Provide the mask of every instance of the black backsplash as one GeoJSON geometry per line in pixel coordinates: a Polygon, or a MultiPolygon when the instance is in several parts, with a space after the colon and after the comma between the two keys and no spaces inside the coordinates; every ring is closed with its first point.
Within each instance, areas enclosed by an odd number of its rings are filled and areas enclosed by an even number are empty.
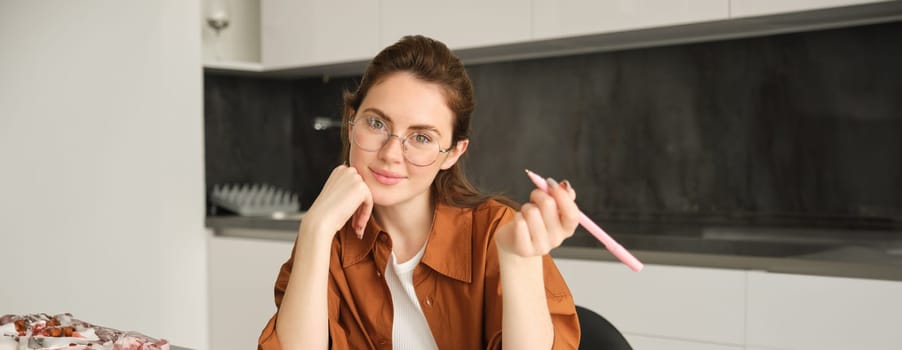
{"type": "MultiPolygon", "coordinates": [[[[468,66],[476,91],[477,108],[473,115],[471,146],[465,161],[467,173],[486,192],[505,192],[518,201],[526,199],[532,187],[523,174],[524,167],[557,179],[569,179],[579,193],[578,203],[592,217],[607,222],[720,224],[897,229],[902,227],[902,49],[902,22],[859,27],[724,41],[468,66]]],[[[342,89],[354,89],[359,78],[279,80],[206,74],[205,79],[206,185],[234,182],[266,182],[300,192],[304,208],[311,204],[339,156],[339,129],[316,131],[312,126],[314,116],[339,117],[342,89]]]]}
{"type": "Polygon", "coordinates": [[[341,145],[339,128],[313,129],[314,118],[321,117],[339,121],[342,91],[355,88],[358,79],[344,78],[325,81],[318,79],[266,79],[223,75],[205,74],[204,81],[206,168],[206,184],[208,191],[216,184],[267,183],[299,194],[302,209],[310,206],[331,171],[339,162],[341,145]]]}

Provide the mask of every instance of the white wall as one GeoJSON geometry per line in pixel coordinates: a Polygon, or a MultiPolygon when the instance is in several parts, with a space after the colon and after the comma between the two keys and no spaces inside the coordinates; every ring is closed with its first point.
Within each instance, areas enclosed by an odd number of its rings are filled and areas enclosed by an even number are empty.
{"type": "Polygon", "coordinates": [[[0,289],[0,313],[72,312],[78,318],[100,324],[166,338],[175,344],[200,349],[207,348],[206,292],[205,281],[206,260],[203,220],[204,203],[200,0],[121,1],[0,1],[0,258],[5,264],[0,289]]]}

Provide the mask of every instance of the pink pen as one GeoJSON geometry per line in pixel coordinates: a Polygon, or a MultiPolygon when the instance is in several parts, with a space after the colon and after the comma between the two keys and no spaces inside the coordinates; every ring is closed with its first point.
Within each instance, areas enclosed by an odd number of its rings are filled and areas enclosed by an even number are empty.
{"type": "MultiPolygon", "coordinates": [[[[611,253],[632,270],[638,272],[642,270],[643,264],[605,232],[589,218],[585,214],[580,211],[579,216],[579,223],[599,240],[611,253]]],[[[540,176],[527,169],[526,172],[531,181],[535,184],[537,188],[548,193],[548,186],[547,181],[540,176]]]]}

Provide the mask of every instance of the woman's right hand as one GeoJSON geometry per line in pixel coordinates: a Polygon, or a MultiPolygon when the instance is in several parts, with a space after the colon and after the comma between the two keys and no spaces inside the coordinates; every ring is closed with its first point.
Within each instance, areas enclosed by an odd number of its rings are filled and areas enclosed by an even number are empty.
{"type": "Polygon", "coordinates": [[[349,219],[358,237],[361,238],[373,208],[373,201],[371,191],[355,168],[344,165],[340,165],[333,170],[318,196],[305,215],[302,222],[308,222],[321,229],[315,230],[333,235],[344,226],[349,219]]]}

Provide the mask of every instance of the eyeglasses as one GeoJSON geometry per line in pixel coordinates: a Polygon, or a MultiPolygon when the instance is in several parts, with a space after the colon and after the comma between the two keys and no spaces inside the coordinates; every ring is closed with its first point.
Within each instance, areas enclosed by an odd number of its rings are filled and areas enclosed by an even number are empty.
{"type": "Polygon", "coordinates": [[[378,117],[367,117],[348,122],[352,129],[351,134],[354,145],[365,151],[372,152],[379,151],[393,137],[398,137],[402,145],[404,158],[410,163],[416,166],[430,166],[437,160],[439,153],[446,153],[451,150],[453,146],[443,150],[439,143],[439,136],[437,132],[430,130],[420,130],[414,131],[403,137],[390,132],[388,122],[378,117]]]}

